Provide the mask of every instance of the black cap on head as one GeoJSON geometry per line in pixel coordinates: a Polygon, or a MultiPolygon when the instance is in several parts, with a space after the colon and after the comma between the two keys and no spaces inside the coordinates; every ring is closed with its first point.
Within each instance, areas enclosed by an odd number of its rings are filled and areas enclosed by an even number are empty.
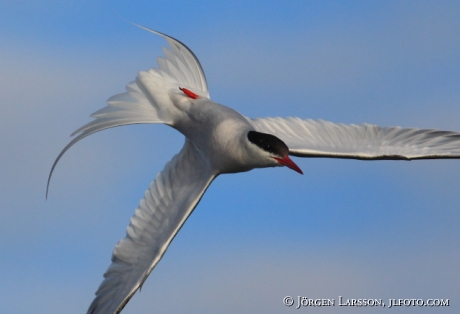
{"type": "Polygon", "coordinates": [[[248,135],[248,140],[259,147],[263,150],[275,155],[282,157],[288,156],[289,150],[286,144],[274,135],[262,133],[254,131],[249,131],[247,137],[248,135]]]}

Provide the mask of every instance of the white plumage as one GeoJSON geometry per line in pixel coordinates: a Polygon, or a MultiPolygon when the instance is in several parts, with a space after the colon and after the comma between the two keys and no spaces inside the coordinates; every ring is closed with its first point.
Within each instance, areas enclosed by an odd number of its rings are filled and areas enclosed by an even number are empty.
{"type": "Polygon", "coordinates": [[[166,39],[172,50],[164,49],[165,58],[158,58],[158,68],[140,72],[135,81],[126,85],[127,92],[109,98],[106,107],[90,115],[95,119],[73,133],[76,137],[61,151],[53,165],[49,176],[48,183],[58,161],[71,146],[86,136],[104,129],[123,125],[143,123],[164,123],[180,131],[186,138],[184,146],[150,185],[134,214],[128,227],[126,237],[120,240],[115,247],[110,265],[88,311],[92,314],[119,313],[143,283],[165,252],[174,237],[200,200],[210,183],[220,174],[246,171],[256,168],[280,166],[284,165],[296,171],[302,172],[289,158],[287,154],[304,157],[322,157],[368,159],[460,158],[460,133],[431,130],[407,129],[396,127],[383,128],[373,125],[345,125],[322,121],[304,120],[297,118],[264,118],[250,119],[229,108],[211,101],[204,73],[198,60],[191,50],[177,40],[164,34],[139,26],[166,39]]]}
{"type": "Polygon", "coordinates": [[[112,263],[104,275],[104,280],[96,293],[96,297],[89,308],[88,313],[113,313],[121,310],[129,299],[143,283],[154,267],[162,257],[173,238],[196,206],[205,191],[215,176],[206,160],[188,139],[181,152],[174,157],[157,176],[148,189],[135,212],[127,229],[127,236],[119,241],[115,247],[112,257],[112,263]]]}
{"type": "Polygon", "coordinates": [[[460,134],[455,132],[426,129],[391,127],[381,127],[369,124],[355,125],[336,124],[331,122],[320,120],[315,121],[310,119],[303,120],[299,118],[258,118],[253,120],[248,119],[257,131],[273,134],[280,138],[288,145],[291,155],[302,157],[325,157],[348,158],[368,160],[377,159],[405,159],[403,160],[442,158],[460,158],[460,134]]]}

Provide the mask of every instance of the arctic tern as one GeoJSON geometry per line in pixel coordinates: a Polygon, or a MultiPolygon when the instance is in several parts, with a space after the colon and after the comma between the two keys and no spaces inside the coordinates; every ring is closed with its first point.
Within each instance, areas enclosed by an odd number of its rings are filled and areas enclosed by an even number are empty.
{"type": "Polygon", "coordinates": [[[350,125],[296,118],[248,118],[232,109],[214,102],[210,98],[204,72],[196,56],[188,47],[176,39],[163,33],[139,26],[144,29],[165,38],[171,49],[163,49],[165,58],[158,58],[158,68],[140,72],[135,80],[126,86],[127,92],[113,96],[107,100],[107,106],[91,115],[95,119],[77,130],[71,136],[78,134],[59,154],[53,165],[48,179],[47,194],[51,176],[58,161],[69,148],[84,137],[105,129],[123,125],[146,123],[161,123],[173,127],[185,136],[185,143],[181,151],[169,162],[150,185],[136,210],[127,229],[126,236],[115,245],[110,265],[87,313],[92,314],[119,313],[144,282],[163,255],[181,227],[197,205],[211,182],[220,174],[248,171],[255,168],[286,166],[302,174],[301,170],[288,156],[344,158],[367,160],[402,160],[448,158],[460,158],[460,133],[425,129],[393,127],[382,127],[368,124],[350,125]]]}

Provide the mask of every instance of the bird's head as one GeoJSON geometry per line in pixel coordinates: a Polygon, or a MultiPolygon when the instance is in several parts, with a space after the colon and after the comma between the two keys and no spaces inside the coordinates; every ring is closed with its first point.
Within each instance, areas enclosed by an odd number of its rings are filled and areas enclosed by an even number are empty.
{"type": "Polygon", "coordinates": [[[291,169],[301,174],[303,174],[302,170],[289,158],[289,149],[285,143],[274,135],[253,131],[249,131],[247,135],[249,141],[258,147],[259,151],[264,157],[266,159],[269,166],[286,166],[291,169]]]}

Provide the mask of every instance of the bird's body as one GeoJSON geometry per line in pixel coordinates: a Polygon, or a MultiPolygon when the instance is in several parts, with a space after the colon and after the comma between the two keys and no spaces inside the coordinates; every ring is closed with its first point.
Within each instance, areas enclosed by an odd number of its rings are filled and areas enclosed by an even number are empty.
{"type": "Polygon", "coordinates": [[[247,133],[254,129],[244,117],[233,109],[220,105],[208,99],[191,99],[183,95],[177,95],[176,101],[184,116],[172,123],[172,126],[179,131],[195,145],[208,159],[211,167],[217,174],[238,172],[250,170],[259,164],[253,160],[255,156],[251,156],[251,151],[247,137],[247,133]]]}
{"type": "Polygon", "coordinates": [[[158,59],[159,68],[140,72],[135,81],[127,85],[127,92],[109,98],[108,106],[92,114],[94,120],[76,131],[77,136],[60,153],[51,170],[50,177],[58,161],[71,146],[84,137],[101,130],[122,125],[142,123],[162,123],[173,127],[185,136],[185,146],[165,167],[148,188],[127,229],[127,236],[120,240],[115,247],[110,265],[88,311],[93,314],[110,313],[119,313],[133,295],[141,286],[165,252],[172,240],[196,206],[209,185],[219,175],[225,173],[236,173],[258,168],[285,166],[302,173],[288,156],[369,159],[401,159],[460,158],[460,133],[445,131],[410,129],[395,127],[382,128],[374,125],[343,125],[322,121],[302,120],[298,118],[278,118],[250,119],[232,109],[216,103],[210,99],[204,74],[198,59],[186,46],[174,38],[155,31],[148,30],[164,37],[173,50],[164,49],[165,57],[158,59]]]}

